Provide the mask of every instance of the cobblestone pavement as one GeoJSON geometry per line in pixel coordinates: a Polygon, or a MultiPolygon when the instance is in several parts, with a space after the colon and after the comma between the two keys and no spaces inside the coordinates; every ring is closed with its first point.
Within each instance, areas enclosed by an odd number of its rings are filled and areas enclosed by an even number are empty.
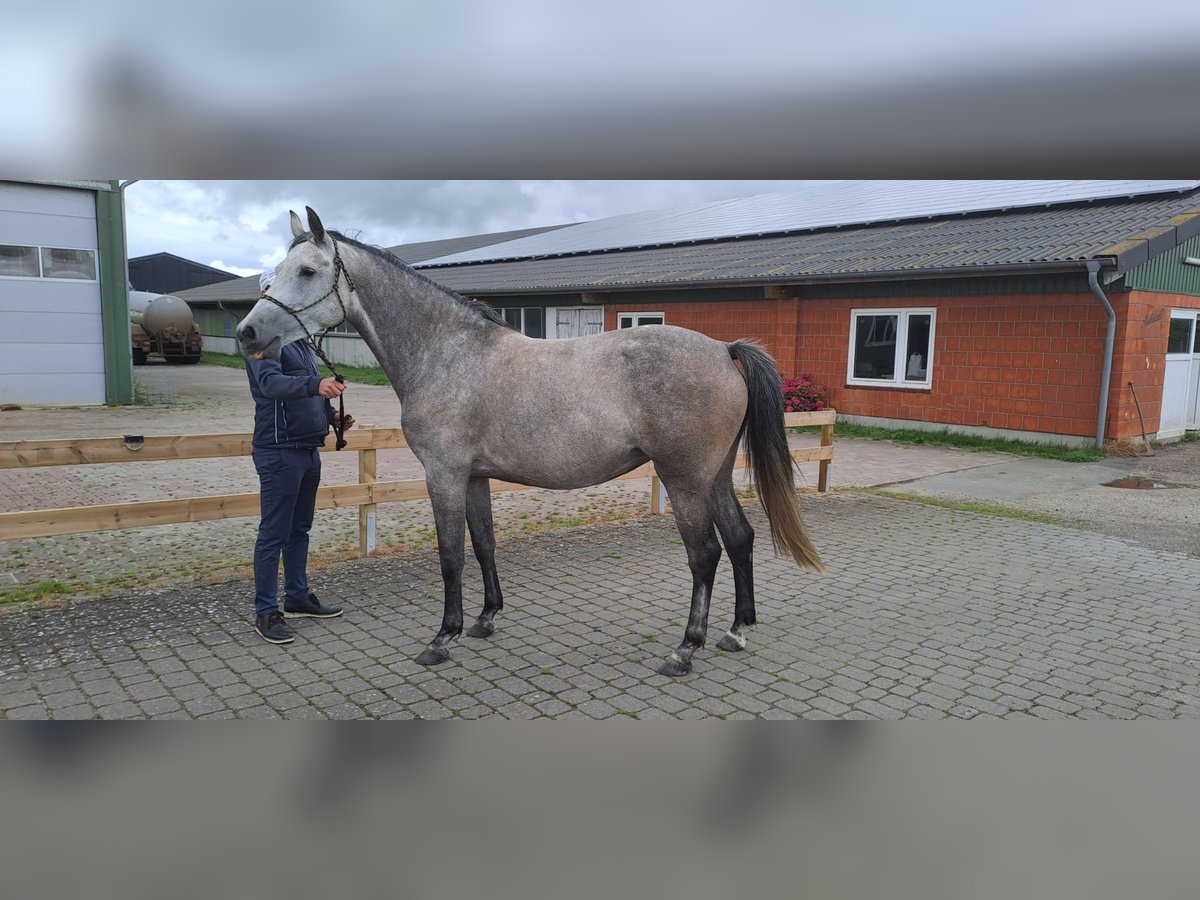
{"type": "MultiPolygon", "coordinates": [[[[492,639],[456,642],[450,662],[429,671],[412,662],[441,621],[440,578],[434,554],[420,553],[335,564],[313,579],[318,594],[347,606],[344,618],[301,621],[292,646],[266,645],[251,631],[244,580],[119,593],[103,600],[0,616],[0,716],[8,718],[615,718],[976,718],[1196,718],[1200,708],[1200,610],[1195,602],[1200,560],[1087,531],[926,505],[885,496],[844,493],[803,499],[807,522],[830,571],[815,576],[769,554],[764,520],[755,504],[748,511],[760,536],[757,577],[759,622],[744,653],[728,654],[711,647],[732,616],[732,577],[725,559],[718,574],[709,648],[697,654],[693,675],[674,681],[654,671],[681,635],[690,583],[682,547],[669,519],[659,518],[513,537],[500,543],[497,557],[507,603],[492,639]]],[[[465,587],[470,617],[482,597],[478,571],[469,566],[465,587]]]]}

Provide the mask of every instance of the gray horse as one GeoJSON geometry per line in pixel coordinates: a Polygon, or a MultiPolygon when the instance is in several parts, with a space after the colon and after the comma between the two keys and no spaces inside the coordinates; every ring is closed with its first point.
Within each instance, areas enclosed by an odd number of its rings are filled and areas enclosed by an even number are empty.
{"type": "Polygon", "coordinates": [[[490,477],[553,490],[598,485],[651,460],[667,489],[693,577],[691,609],[683,641],[658,671],[676,677],[690,672],[694,653],[705,644],[712,587],[721,552],[718,530],[734,566],[734,623],[717,646],[731,652],[746,648],[745,630],[756,623],[752,567],[753,533],[734,491],[732,470],[743,433],[776,551],[791,555],[799,565],[820,571],[824,567],[807,536],[795,494],[793,465],[786,440],[780,377],[772,358],[752,341],[720,342],[689,330],[668,326],[647,326],[567,340],[534,340],[513,329],[492,308],[443,288],[387,252],[325,230],[316,214],[307,208],[308,231],[292,211],[293,240],[268,296],[258,302],[236,331],[243,355],[275,358],[282,345],[347,321],[359,331],[387,374],[401,403],[403,431],[424,468],[435,520],[445,593],[442,627],[416,662],[433,666],[449,659],[449,642],[463,633],[462,584],[466,523],[483,577],[484,607],[468,636],[490,637],[504,600],[495,567],[490,477]]]}

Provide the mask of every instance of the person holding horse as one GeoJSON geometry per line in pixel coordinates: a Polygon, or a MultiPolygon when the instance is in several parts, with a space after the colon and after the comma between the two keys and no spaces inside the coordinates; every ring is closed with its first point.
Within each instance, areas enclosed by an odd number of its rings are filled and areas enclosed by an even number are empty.
{"type": "MultiPolygon", "coordinates": [[[[244,359],[255,410],[252,456],[260,483],[261,519],[254,551],[255,629],[264,640],[275,644],[291,643],[295,638],[283,617],[331,618],[342,615],[341,607],[324,603],[310,590],[307,578],[307,557],[321,469],[319,447],[323,445],[331,425],[352,428],[353,417],[346,414],[344,423],[329,401],[343,393],[346,385],[332,377],[321,377],[314,350],[307,340],[298,340],[282,346],[278,359],[244,359]],[[284,603],[281,615],[278,599],[278,575],[281,556],[284,570],[284,603]]],[[[274,279],[274,269],[264,272],[260,279],[260,297],[266,295],[274,279]]]]}

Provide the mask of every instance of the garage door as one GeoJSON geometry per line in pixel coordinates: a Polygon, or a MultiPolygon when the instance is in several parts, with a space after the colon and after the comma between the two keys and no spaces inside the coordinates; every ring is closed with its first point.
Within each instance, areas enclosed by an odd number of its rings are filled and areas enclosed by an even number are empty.
{"type": "Polygon", "coordinates": [[[26,405],[97,405],[105,403],[105,381],[95,197],[91,191],[0,182],[0,403],[26,405]]]}

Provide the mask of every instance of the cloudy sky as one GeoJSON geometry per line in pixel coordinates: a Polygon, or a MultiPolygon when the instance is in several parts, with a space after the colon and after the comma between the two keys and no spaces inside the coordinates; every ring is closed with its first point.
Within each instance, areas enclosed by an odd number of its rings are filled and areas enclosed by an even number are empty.
{"type": "Polygon", "coordinates": [[[126,191],[129,258],[166,252],[242,275],[254,274],[281,261],[291,236],[287,211],[294,209],[303,217],[305,205],[313,207],[325,225],[371,244],[383,246],[595,219],[620,214],[786,190],[802,183],[793,181],[516,181],[478,180],[371,181],[144,181],[130,185],[126,191]]]}

